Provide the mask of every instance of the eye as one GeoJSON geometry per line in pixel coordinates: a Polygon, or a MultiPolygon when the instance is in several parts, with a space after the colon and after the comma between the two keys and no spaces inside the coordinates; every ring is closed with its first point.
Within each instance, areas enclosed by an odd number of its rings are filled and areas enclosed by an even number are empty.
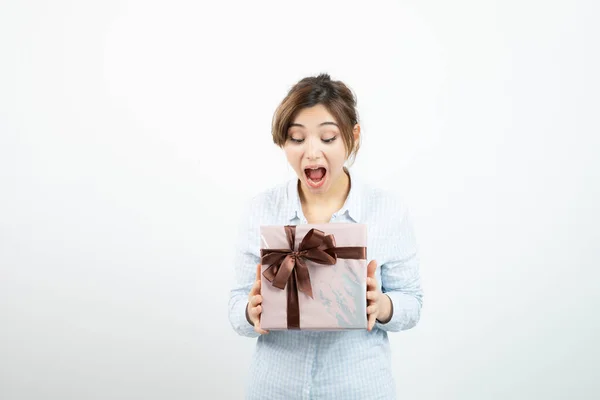
{"type": "Polygon", "coordinates": [[[301,143],[305,140],[303,139],[298,139],[290,138],[291,141],[295,143],[301,143]]]}
{"type": "Polygon", "coordinates": [[[336,140],[337,136],[335,136],[329,139],[324,139],[323,142],[326,143],[331,143],[336,140]]]}

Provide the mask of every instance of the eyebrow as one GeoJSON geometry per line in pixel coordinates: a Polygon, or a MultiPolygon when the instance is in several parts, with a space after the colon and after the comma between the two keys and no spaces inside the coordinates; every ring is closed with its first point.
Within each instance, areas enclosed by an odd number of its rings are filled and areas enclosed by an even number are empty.
{"type": "MultiPolygon", "coordinates": [[[[333,125],[339,128],[338,124],[334,122],[331,122],[327,121],[329,122],[324,122],[318,125],[320,126],[329,125],[333,125]]],[[[297,126],[303,128],[305,128],[305,126],[301,124],[296,123],[292,123],[288,126],[290,127],[297,126]]]]}

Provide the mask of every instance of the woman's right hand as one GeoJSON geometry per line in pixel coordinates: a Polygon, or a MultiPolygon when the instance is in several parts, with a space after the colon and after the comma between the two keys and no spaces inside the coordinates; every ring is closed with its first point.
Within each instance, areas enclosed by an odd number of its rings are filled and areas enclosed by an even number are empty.
{"type": "Polygon", "coordinates": [[[262,310],[261,282],[261,264],[258,264],[256,271],[256,278],[254,283],[249,293],[248,298],[247,311],[248,317],[253,326],[255,331],[260,334],[267,334],[270,332],[260,328],[260,317],[262,310]]]}

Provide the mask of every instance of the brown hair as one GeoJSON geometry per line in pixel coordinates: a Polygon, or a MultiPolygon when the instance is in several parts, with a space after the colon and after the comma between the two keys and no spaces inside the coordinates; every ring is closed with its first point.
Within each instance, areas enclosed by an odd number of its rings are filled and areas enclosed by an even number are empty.
{"type": "Polygon", "coordinates": [[[356,98],[352,91],[341,81],[332,81],[328,73],[322,73],[315,77],[306,77],[302,79],[293,86],[275,111],[272,122],[272,134],[274,143],[280,147],[285,144],[289,127],[300,110],[320,104],[326,107],[339,125],[341,133],[346,149],[346,157],[352,156],[353,162],[360,147],[360,140],[355,143],[353,132],[354,125],[358,123],[358,114],[356,108],[356,98]]]}

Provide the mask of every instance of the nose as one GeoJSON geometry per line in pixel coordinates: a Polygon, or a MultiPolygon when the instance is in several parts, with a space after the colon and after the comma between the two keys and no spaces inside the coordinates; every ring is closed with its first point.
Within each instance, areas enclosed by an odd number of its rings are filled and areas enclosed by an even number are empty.
{"type": "Polygon", "coordinates": [[[310,138],[307,142],[306,155],[309,160],[315,160],[320,158],[322,154],[321,144],[320,146],[321,141],[317,138],[318,139],[312,138],[310,138]]]}

